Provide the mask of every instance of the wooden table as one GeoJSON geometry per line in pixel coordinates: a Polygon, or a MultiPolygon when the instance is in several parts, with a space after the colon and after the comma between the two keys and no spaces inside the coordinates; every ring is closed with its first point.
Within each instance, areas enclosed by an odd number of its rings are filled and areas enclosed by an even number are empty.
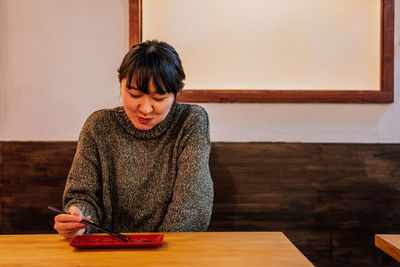
{"type": "Polygon", "coordinates": [[[157,248],[98,250],[79,250],[69,246],[69,242],[59,235],[0,235],[0,265],[56,266],[148,266],[215,266],[219,267],[228,266],[312,266],[309,260],[280,232],[201,232],[197,233],[164,233],[164,244],[157,248]]]}
{"type": "Polygon", "coordinates": [[[400,262],[400,234],[376,234],[375,237],[375,246],[379,248],[387,254],[394,258],[395,259],[399,262],[400,262]]]}

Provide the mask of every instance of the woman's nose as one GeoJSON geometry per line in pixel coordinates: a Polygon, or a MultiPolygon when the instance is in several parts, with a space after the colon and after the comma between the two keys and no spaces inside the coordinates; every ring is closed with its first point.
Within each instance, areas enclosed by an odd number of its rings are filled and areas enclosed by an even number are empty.
{"type": "Polygon", "coordinates": [[[140,112],[144,114],[148,114],[152,112],[153,110],[152,104],[146,96],[140,104],[139,103],[139,108],[140,112]]]}

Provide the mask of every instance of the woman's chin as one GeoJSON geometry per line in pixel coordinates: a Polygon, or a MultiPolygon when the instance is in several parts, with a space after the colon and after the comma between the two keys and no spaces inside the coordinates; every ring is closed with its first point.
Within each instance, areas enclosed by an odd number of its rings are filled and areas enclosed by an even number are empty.
{"type": "Polygon", "coordinates": [[[154,127],[151,125],[149,125],[137,123],[135,124],[134,125],[136,129],[144,131],[152,129],[154,127]]]}

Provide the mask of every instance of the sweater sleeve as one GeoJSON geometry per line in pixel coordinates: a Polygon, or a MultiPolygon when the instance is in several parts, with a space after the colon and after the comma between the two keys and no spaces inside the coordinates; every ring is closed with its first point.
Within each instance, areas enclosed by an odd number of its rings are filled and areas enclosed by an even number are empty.
{"type": "MultiPolygon", "coordinates": [[[[91,115],[85,123],[80,134],[74,159],[68,176],[63,196],[63,200],[64,210],[68,210],[71,206],[75,206],[80,209],[85,217],[90,215],[93,222],[98,223],[102,221],[102,212],[101,205],[102,201],[101,196],[101,182],[100,161],[96,143],[93,137],[93,129],[95,124],[94,115],[91,115]]],[[[90,231],[91,227],[87,229],[90,231]]]]}
{"type": "Polygon", "coordinates": [[[178,159],[177,175],[174,186],[172,200],[168,207],[167,212],[158,231],[163,232],[202,231],[206,231],[210,222],[213,202],[213,184],[209,169],[209,156],[211,147],[208,117],[204,109],[197,106],[195,116],[189,117],[189,130],[185,136],[183,142],[183,147],[178,159]]]}

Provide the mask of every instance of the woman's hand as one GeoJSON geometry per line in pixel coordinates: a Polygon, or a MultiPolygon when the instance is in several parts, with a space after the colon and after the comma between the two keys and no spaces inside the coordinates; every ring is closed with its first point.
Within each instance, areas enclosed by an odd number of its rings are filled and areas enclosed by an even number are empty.
{"type": "MultiPolygon", "coordinates": [[[[55,222],[54,229],[61,235],[69,239],[74,237],[77,235],[82,235],[85,231],[87,227],[87,225],[79,223],[83,219],[83,215],[80,209],[74,206],[72,206],[69,210],[69,214],[60,214],[55,217],[55,222]]],[[[88,216],[84,219],[90,221],[90,216],[88,216]]]]}

